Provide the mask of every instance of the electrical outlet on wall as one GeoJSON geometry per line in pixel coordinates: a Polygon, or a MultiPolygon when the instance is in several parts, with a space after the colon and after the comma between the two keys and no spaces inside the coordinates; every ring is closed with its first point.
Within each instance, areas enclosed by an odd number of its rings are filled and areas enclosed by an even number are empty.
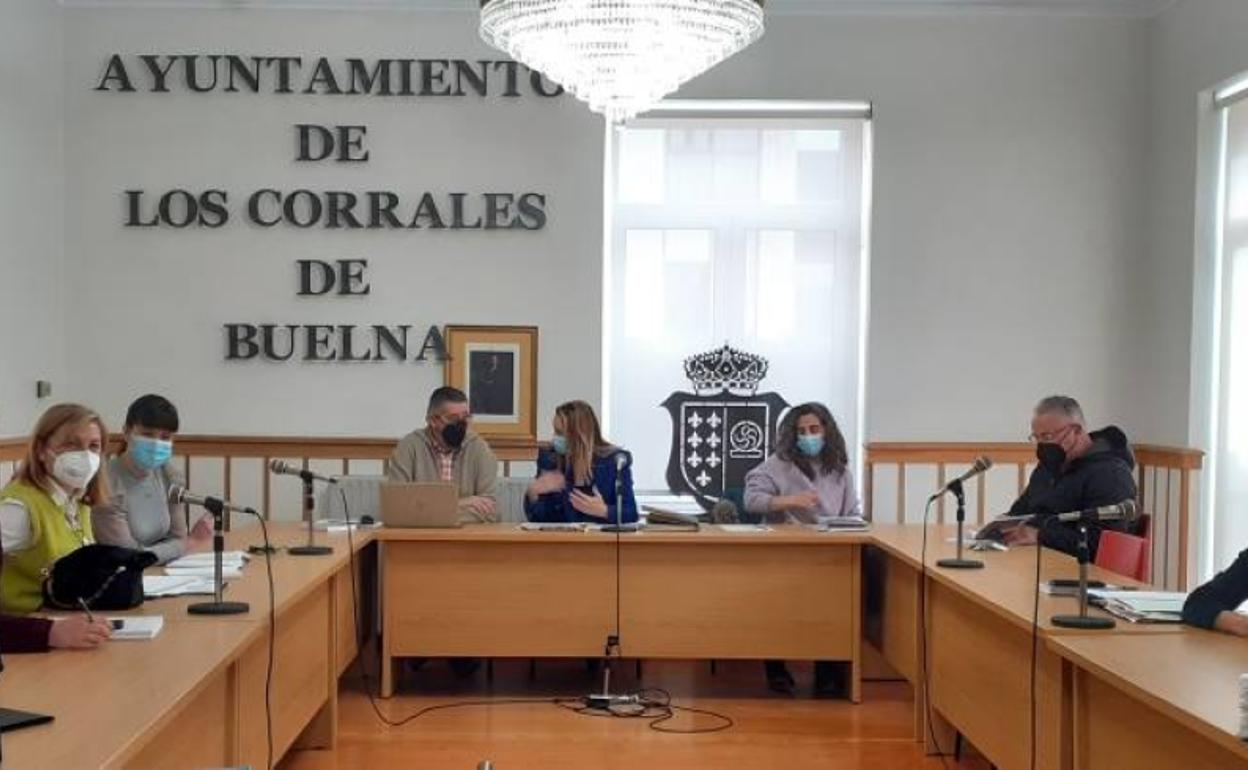
{"type": "Polygon", "coordinates": [[[51,381],[39,380],[36,383],[36,394],[37,398],[42,399],[50,397],[52,394],[52,385],[51,381]]]}

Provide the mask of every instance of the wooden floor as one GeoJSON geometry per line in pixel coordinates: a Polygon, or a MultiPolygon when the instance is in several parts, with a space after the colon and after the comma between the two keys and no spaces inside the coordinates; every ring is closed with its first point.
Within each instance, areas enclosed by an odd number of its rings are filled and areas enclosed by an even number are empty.
{"type": "MultiPolygon", "coordinates": [[[[482,760],[490,760],[496,770],[654,770],[745,769],[806,770],[838,768],[865,770],[988,769],[983,759],[924,758],[920,745],[911,740],[911,691],[906,683],[864,683],[864,702],[856,707],[845,701],[819,701],[809,698],[810,666],[791,666],[800,688],[797,698],[772,695],[766,690],[759,662],[721,662],[714,676],[705,662],[647,662],[642,685],[670,690],[676,704],[722,712],[736,722],[728,731],[705,735],[674,735],[655,732],[642,720],[584,716],[547,704],[473,706],[430,713],[400,728],[385,727],[374,715],[357,675],[345,678],[339,709],[339,742],[336,750],[292,752],[280,766],[281,770],[345,770],[349,768],[419,768],[423,770],[474,770],[482,760]]],[[[394,699],[377,702],[384,713],[396,720],[430,705],[453,702],[574,696],[601,687],[601,677],[590,676],[583,661],[541,661],[532,680],[528,661],[496,661],[492,682],[483,670],[467,681],[456,680],[443,661],[430,661],[419,671],[406,674],[394,699]]],[[[632,663],[625,663],[616,691],[629,691],[639,686],[632,663]]],[[[681,714],[667,726],[684,728],[712,724],[706,718],[681,714]]]]}

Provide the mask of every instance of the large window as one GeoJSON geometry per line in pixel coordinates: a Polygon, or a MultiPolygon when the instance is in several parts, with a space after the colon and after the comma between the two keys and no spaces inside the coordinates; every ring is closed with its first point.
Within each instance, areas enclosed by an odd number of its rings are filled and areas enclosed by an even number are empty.
{"type": "Polygon", "coordinates": [[[1211,472],[1213,476],[1210,531],[1206,531],[1206,564],[1201,565],[1205,574],[1230,563],[1248,540],[1248,517],[1244,513],[1244,501],[1248,499],[1248,100],[1241,99],[1220,108],[1222,144],[1218,208],[1219,241],[1214,292],[1214,384],[1211,472]]]}
{"type": "Polygon", "coordinates": [[[759,391],[775,391],[793,404],[813,399],[826,403],[837,417],[856,463],[860,435],[866,271],[864,231],[867,125],[865,117],[812,117],[774,116],[746,114],[689,114],[636,121],[614,131],[609,142],[608,205],[610,226],[606,275],[605,362],[606,412],[610,438],[634,452],[636,485],[643,490],[664,490],[671,435],[670,418],[660,404],[674,391],[691,391],[682,366],[687,357],[728,344],[768,359],[770,367],[759,391]]]}

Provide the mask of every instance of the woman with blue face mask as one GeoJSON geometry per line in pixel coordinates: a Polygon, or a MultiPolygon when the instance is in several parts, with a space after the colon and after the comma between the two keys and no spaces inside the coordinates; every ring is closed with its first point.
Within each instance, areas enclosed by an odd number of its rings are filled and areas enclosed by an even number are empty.
{"type": "Polygon", "coordinates": [[[539,452],[537,476],[526,491],[525,512],[530,521],[543,522],[634,523],[638,518],[631,473],[632,460],[630,453],[605,441],[592,406],[583,401],[572,401],[558,406],[552,422],[554,433],[550,449],[539,452]],[[619,493],[619,507],[617,511],[617,489],[619,493]]]}
{"type": "Polygon", "coordinates": [[[212,527],[208,517],[201,518],[193,527],[189,527],[183,507],[169,503],[168,492],[171,487],[184,485],[182,474],[172,466],[173,439],[179,428],[179,418],[175,407],[164,397],[149,394],[138,398],[128,409],[124,427],[125,450],[110,460],[106,468],[113,494],[107,502],[94,508],[92,518],[97,539],[102,543],[147,550],[155,554],[161,565],[211,543],[212,527]]]}
{"type": "MultiPolygon", "coordinates": [[[[846,443],[833,416],[823,404],[811,402],[794,407],[786,413],[779,426],[776,453],[746,474],[744,502],[747,512],[760,515],[769,521],[796,524],[814,524],[823,519],[846,516],[861,516],[861,509],[848,463],[846,443]]],[[[815,662],[815,697],[840,697],[846,694],[847,672],[844,664],[826,661],[815,662]]],[[[793,678],[782,661],[766,661],[766,670],[769,687],[774,691],[791,695],[795,686],[793,678]]]]}

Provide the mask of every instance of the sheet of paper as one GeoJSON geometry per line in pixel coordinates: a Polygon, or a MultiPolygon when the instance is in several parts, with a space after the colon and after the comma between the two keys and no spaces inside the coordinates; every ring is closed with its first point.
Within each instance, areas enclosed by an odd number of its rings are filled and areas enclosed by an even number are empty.
{"type": "Polygon", "coordinates": [[[141,616],[111,617],[107,619],[113,625],[112,640],[142,640],[151,639],[158,635],[163,628],[164,617],[160,615],[153,616],[141,616]]]}

